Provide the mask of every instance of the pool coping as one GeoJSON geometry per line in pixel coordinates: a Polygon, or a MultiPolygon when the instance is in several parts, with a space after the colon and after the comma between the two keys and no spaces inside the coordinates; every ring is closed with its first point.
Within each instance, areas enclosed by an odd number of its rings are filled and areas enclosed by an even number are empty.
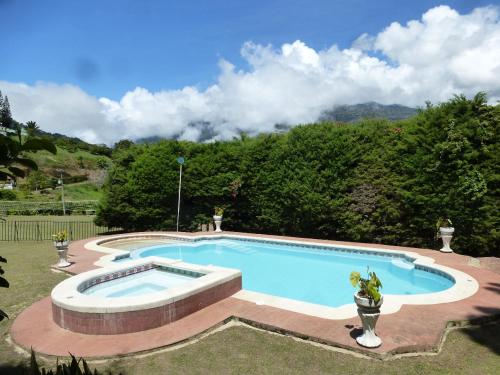
{"type": "MultiPolygon", "coordinates": [[[[475,294],[479,288],[479,284],[473,277],[462,271],[436,263],[434,258],[422,255],[417,252],[400,249],[381,248],[371,245],[362,244],[350,245],[308,239],[283,239],[273,236],[226,233],[211,233],[184,234],[180,233],[136,233],[116,235],[90,241],[83,245],[87,249],[107,254],[99,258],[94,264],[100,267],[109,267],[115,265],[113,261],[119,258],[128,256],[131,251],[110,248],[102,245],[108,242],[130,238],[164,238],[172,240],[193,242],[205,240],[228,239],[234,239],[297,245],[307,247],[314,247],[326,250],[374,254],[398,258],[403,257],[413,262],[415,266],[450,277],[455,281],[453,286],[445,290],[438,292],[413,295],[396,295],[384,294],[384,303],[381,308],[381,315],[397,313],[405,305],[427,305],[456,302],[467,298],[475,294]]],[[[236,293],[233,297],[260,305],[265,305],[325,319],[338,320],[351,318],[357,316],[357,306],[353,303],[335,307],[331,307],[242,289],[240,292],[236,293]]]]}

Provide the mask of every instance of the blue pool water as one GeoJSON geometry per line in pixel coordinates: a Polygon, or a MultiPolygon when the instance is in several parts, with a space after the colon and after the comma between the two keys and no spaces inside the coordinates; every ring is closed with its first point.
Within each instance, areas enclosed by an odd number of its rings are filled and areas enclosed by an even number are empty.
{"type": "Polygon", "coordinates": [[[349,281],[350,271],[358,271],[365,275],[367,266],[378,275],[383,284],[382,292],[386,294],[407,295],[437,292],[450,288],[455,282],[441,275],[414,268],[414,264],[400,257],[388,257],[363,253],[354,253],[327,250],[320,248],[296,246],[289,244],[285,245],[255,241],[231,240],[216,240],[169,244],[132,251],[131,258],[155,256],[177,259],[181,259],[186,262],[204,265],[211,265],[238,269],[242,271],[244,289],[292,299],[335,307],[352,303],[354,290],[349,281]]]}
{"type": "Polygon", "coordinates": [[[131,297],[156,292],[180,285],[193,279],[193,277],[161,270],[157,269],[150,270],[104,282],[91,287],[83,291],[83,294],[93,296],[113,298],[114,297],[131,297]]]}

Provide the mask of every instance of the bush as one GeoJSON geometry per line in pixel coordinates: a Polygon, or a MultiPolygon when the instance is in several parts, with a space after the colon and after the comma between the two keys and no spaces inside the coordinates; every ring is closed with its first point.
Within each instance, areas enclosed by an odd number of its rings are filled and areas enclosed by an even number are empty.
{"type": "Polygon", "coordinates": [[[2,189],[0,191],[0,200],[12,201],[17,200],[17,195],[14,191],[10,190],[2,189]]]}

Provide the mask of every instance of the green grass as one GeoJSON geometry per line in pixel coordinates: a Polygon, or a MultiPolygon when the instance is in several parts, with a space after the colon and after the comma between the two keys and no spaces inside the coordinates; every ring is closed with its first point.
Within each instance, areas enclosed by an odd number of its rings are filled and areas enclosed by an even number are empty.
{"type": "MultiPolygon", "coordinates": [[[[500,374],[500,322],[486,326],[457,330],[450,333],[441,353],[434,356],[409,357],[388,361],[364,359],[326,349],[285,337],[244,327],[233,327],[211,335],[195,343],[176,350],[154,354],[141,358],[119,358],[104,363],[100,362],[90,365],[101,370],[110,370],[114,373],[159,375],[170,374],[356,374],[500,374]]],[[[22,373],[22,368],[28,360],[12,348],[5,340],[13,320],[23,309],[39,299],[48,295],[55,284],[64,279],[65,275],[49,272],[49,265],[56,262],[57,257],[50,243],[23,242],[19,243],[0,243],[0,254],[8,259],[5,275],[12,285],[9,289],[0,289],[0,305],[13,319],[0,322],[0,374],[5,375],[22,373]]],[[[53,366],[54,362],[46,363],[40,360],[43,365],[53,366]]]]}
{"type": "Polygon", "coordinates": [[[103,158],[107,160],[109,164],[111,160],[107,157],[102,155],[95,155],[83,150],[79,150],[75,152],[70,152],[62,147],[57,147],[57,153],[54,155],[46,151],[39,151],[35,153],[28,153],[27,155],[35,161],[42,170],[61,168],[67,170],[77,170],[81,167],[79,159],[81,157],[84,169],[96,169],[97,165],[96,163],[98,159],[103,158]]]}
{"type": "Polygon", "coordinates": [[[81,182],[83,183],[78,183],[64,186],[64,191],[66,201],[67,200],[72,200],[76,201],[81,200],[100,200],[103,194],[102,189],[92,183],[86,182],[81,182]]]}

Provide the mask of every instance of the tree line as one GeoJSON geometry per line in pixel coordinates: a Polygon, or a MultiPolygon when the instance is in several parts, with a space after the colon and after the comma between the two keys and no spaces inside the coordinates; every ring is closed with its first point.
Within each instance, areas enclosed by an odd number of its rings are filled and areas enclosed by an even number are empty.
{"type": "Polygon", "coordinates": [[[414,118],[395,122],[384,120],[365,120],[352,124],[327,122],[298,126],[284,134],[265,134],[254,137],[241,136],[238,140],[200,144],[180,141],[163,141],[150,145],[124,144],[113,153],[114,164],[105,187],[105,196],[98,211],[98,225],[119,226],[129,230],[155,230],[175,228],[177,205],[178,171],[177,156],[185,156],[180,224],[181,230],[195,230],[199,224],[210,220],[215,206],[225,206],[224,227],[229,230],[411,246],[438,248],[435,224],[440,217],[450,218],[456,229],[453,247],[457,252],[474,255],[497,255],[500,243],[500,157],[499,140],[500,106],[488,104],[485,93],[479,93],[472,100],[460,95],[440,105],[427,104],[414,118]]]}

